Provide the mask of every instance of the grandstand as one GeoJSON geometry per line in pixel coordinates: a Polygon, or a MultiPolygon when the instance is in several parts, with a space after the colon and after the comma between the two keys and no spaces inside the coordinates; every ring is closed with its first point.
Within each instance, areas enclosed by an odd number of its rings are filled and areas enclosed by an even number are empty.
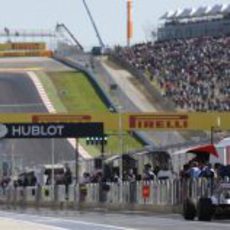
{"type": "Polygon", "coordinates": [[[211,7],[209,6],[203,6],[196,9],[191,8],[187,8],[182,10],[179,9],[175,11],[169,11],[162,15],[161,20],[163,20],[163,26],[158,28],[158,40],[163,41],[173,39],[181,39],[197,37],[210,36],[214,36],[219,37],[225,35],[230,35],[230,4],[227,5],[217,4],[211,7]]]}
{"type": "Polygon", "coordinates": [[[188,9],[171,13],[167,13],[161,17],[168,21],[165,25],[165,31],[170,28],[174,28],[174,35],[169,33],[168,39],[164,39],[159,41],[137,44],[131,47],[122,48],[118,47],[115,52],[115,57],[124,63],[127,69],[135,69],[139,79],[145,78],[152,83],[153,88],[157,89],[161,94],[163,102],[164,98],[173,104],[174,108],[185,111],[230,111],[230,61],[230,54],[229,50],[230,46],[230,4],[226,6],[222,5],[216,5],[213,7],[201,7],[196,10],[188,9]],[[201,25],[210,23],[210,28],[217,22],[216,29],[204,29],[201,25]],[[188,36],[182,31],[187,31],[190,24],[194,32],[188,36]],[[219,26],[222,22],[226,27],[219,26]],[[177,30],[180,26],[184,30],[177,30]]]}

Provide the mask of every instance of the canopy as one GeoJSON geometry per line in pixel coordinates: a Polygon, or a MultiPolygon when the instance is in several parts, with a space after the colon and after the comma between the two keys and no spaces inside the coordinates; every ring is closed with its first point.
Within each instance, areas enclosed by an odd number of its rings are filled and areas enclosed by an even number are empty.
{"type": "Polygon", "coordinates": [[[219,156],[219,155],[214,145],[212,144],[206,144],[208,145],[203,145],[192,148],[186,151],[186,153],[187,153],[191,152],[189,153],[204,154],[209,154],[214,156],[218,158],[219,156]]]}
{"type": "Polygon", "coordinates": [[[225,138],[218,143],[217,143],[216,147],[226,147],[230,146],[230,137],[226,138],[225,138]]]}
{"type": "Polygon", "coordinates": [[[185,18],[190,19],[188,18],[198,17],[213,16],[229,14],[230,12],[230,4],[217,4],[213,6],[202,6],[198,8],[194,9],[191,8],[179,9],[175,11],[169,11],[162,15],[160,19],[168,19],[166,20],[175,19],[181,19],[185,18]]]}

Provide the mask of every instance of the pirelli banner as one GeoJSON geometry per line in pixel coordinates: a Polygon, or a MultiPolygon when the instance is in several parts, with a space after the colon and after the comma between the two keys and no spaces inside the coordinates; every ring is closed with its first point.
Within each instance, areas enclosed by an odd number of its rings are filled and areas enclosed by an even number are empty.
{"type": "Polygon", "coordinates": [[[209,131],[212,127],[218,128],[222,130],[230,130],[230,113],[226,112],[227,113],[199,113],[193,112],[195,113],[154,113],[132,114],[128,114],[128,120],[126,120],[129,130],[146,130],[150,129],[160,131],[160,130],[164,131],[173,130],[181,131],[192,130],[198,130],[209,131]]]}
{"type": "Polygon", "coordinates": [[[105,130],[110,130],[117,131],[121,129],[126,131],[139,130],[173,131],[200,130],[208,131],[214,127],[223,130],[230,130],[230,112],[216,113],[197,113],[192,113],[124,113],[120,114],[114,113],[90,113],[68,114],[4,114],[0,114],[0,123],[18,123],[22,122],[27,123],[79,123],[103,122],[105,130]]]}

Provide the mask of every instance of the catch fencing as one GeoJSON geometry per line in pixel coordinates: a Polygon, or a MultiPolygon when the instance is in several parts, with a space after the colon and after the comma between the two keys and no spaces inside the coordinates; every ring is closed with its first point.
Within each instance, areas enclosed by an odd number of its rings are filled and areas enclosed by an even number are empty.
{"type": "Polygon", "coordinates": [[[124,208],[131,205],[140,206],[147,206],[156,207],[162,206],[163,207],[168,206],[170,207],[182,205],[184,199],[189,197],[195,200],[201,197],[207,197],[212,195],[213,189],[215,182],[212,180],[204,178],[195,179],[183,180],[179,179],[169,180],[139,181],[118,183],[92,183],[66,186],[64,185],[50,186],[18,187],[8,186],[5,188],[0,187],[0,202],[3,204],[12,204],[17,205],[21,204],[26,205],[44,205],[48,206],[54,204],[58,205],[65,204],[71,204],[77,207],[80,204],[86,204],[95,207],[101,204],[108,207],[117,206],[118,204],[122,204],[124,208]]]}

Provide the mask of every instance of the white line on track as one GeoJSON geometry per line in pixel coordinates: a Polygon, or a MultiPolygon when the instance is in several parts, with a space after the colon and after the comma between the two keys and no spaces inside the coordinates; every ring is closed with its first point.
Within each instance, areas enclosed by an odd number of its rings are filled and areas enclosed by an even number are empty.
{"type": "Polygon", "coordinates": [[[35,73],[31,71],[28,71],[27,73],[31,79],[35,86],[41,98],[49,113],[55,113],[56,111],[50,100],[47,95],[45,90],[42,84],[35,73]]]}
{"type": "Polygon", "coordinates": [[[107,228],[111,230],[139,230],[137,229],[124,227],[112,225],[107,224],[103,224],[83,221],[74,220],[70,219],[58,218],[43,216],[34,215],[28,214],[22,214],[0,211],[0,214],[5,214],[9,215],[10,214],[18,217],[22,217],[24,216],[29,218],[30,217],[36,218],[36,220],[35,221],[31,220],[32,223],[36,223],[36,221],[39,221],[40,224],[40,221],[52,221],[57,222],[61,221],[63,224],[63,222],[72,223],[80,225],[96,227],[107,228]]]}
{"type": "MultiPolygon", "coordinates": [[[[12,218],[7,217],[6,219],[6,217],[2,218],[1,216],[0,222],[1,223],[1,221],[5,221],[13,223],[20,225],[23,225],[25,228],[27,224],[28,227],[32,227],[29,229],[33,229],[35,230],[39,228],[39,230],[68,230],[68,229],[60,227],[57,227],[49,225],[38,223],[37,223],[30,221],[20,220],[12,218]]],[[[1,228],[1,225],[0,226],[1,228]]]]}

